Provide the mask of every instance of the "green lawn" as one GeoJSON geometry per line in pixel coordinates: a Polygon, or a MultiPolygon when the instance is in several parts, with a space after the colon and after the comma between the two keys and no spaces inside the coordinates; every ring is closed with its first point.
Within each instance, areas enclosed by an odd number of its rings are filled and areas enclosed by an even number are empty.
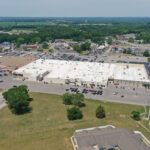
{"type": "Polygon", "coordinates": [[[83,120],[73,121],[68,121],[66,115],[66,110],[67,106],[63,105],[60,96],[47,94],[35,93],[31,93],[31,97],[35,99],[30,103],[33,109],[31,113],[23,115],[18,116],[14,115],[9,111],[7,107],[3,108],[0,112],[0,150],[73,150],[72,145],[70,141],[70,137],[72,136],[75,129],[87,128],[88,127],[100,126],[109,124],[113,125],[117,127],[124,128],[141,131],[147,137],[150,139],[150,134],[144,129],[138,125],[138,123],[130,118],[130,114],[132,110],[138,110],[142,112],[144,111],[144,108],[140,106],[113,103],[107,102],[108,103],[98,101],[90,100],[86,100],[86,107],[82,108],[84,116],[83,120]],[[107,118],[100,120],[95,117],[95,110],[100,103],[105,107],[107,118]]]}
{"type": "Polygon", "coordinates": [[[55,25],[53,22],[49,21],[43,21],[39,22],[0,22],[0,26],[5,27],[17,25],[55,25]]]}
{"type": "Polygon", "coordinates": [[[148,57],[148,61],[150,64],[150,57],[148,57]]]}

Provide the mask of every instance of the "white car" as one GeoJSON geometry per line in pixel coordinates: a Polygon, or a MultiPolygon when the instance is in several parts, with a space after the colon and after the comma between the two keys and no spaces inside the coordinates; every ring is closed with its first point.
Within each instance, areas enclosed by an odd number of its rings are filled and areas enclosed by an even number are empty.
{"type": "Polygon", "coordinates": [[[114,92],[113,95],[117,95],[118,93],[119,92],[114,92]]]}

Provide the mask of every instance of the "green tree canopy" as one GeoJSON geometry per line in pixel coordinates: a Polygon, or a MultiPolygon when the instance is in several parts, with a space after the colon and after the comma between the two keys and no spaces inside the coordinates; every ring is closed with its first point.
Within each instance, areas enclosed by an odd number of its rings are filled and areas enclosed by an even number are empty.
{"type": "Polygon", "coordinates": [[[28,112],[30,110],[29,105],[31,99],[30,98],[28,93],[28,89],[26,85],[21,85],[15,88],[12,88],[7,91],[3,93],[3,96],[6,101],[7,105],[8,103],[8,108],[13,112],[11,113],[18,114],[22,114],[28,112]]]}
{"type": "Polygon", "coordinates": [[[89,51],[91,48],[91,43],[87,42],[84,43],[80,45],[74,45],[73,49],[79,53],[80,53],[87,50],[89,51]]]}
{"type": "Polygon", "coordinates": [[[47,43],[45,41],[42,46],[44,49],[48,49],[49,47],[47,43]]]}
{"type": "Polygon", "coordinates": [[[35,42],[40,43],[41,42],[41,38],[39,37],[35,37],[32,39],[32,43],[37,43],[35,42]]]}
{"type": "Polygon", "coordinates": [[[145,52],[144,50],[143,56],[148,57],[150,56],[149,51],[147,49],[145,52]]]}
{"type": "Polygon", "coordinates": [[[128,41],[128,42],[133,43],[134,43],[134,39],[133,38],[129,38],[128,41]]]}
{"type": "Polygon", "coordinates": [[[112,38],[108,38],[107,42],[108,44],[112,44],[112,38]]]}
{"type": "Polygon", "coordinates": [[[134,120],[139,121],[140,119],[140,112],[135,110],[131,112],[131,115],[133,116],[131,116],[134,120]]]}
{"type": "Polygon", "coordinates": [[[87,42],[83,43],[81,46],[81,50],[84,51],[92,49],[91,48],[91,43],[87,42]]]}

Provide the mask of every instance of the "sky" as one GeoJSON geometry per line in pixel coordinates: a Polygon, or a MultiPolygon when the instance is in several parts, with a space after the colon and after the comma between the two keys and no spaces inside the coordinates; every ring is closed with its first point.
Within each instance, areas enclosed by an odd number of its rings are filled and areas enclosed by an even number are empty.
{"type": "Polygon", "coordinates": [[[14,16],[25,17],[150,17],[150,0],[0,0],[0,16],[4,16],[10,17],[14,16]]]}

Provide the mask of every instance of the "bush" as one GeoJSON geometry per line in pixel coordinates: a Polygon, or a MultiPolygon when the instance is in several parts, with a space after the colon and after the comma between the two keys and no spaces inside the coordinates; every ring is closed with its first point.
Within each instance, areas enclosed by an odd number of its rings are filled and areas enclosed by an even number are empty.
{"type": "Polygon", "coordinates": [[[73,98],[72,94],[66,93],[62,96],[63,104],[67,105],[71,105],[72,103],[73,98]]]}
{"type": "Polygon", "coordinates": [[[65,93],[62,97],[63,103],[63,104],[68,105],[74,105],[80,107],[82,107],[86,105],[83,103],[84,101],[84,95],[80,93],[74,94],[65,93]]]}
{"type": "Polygon", "coordinates": [[[30,109],[29,104],[31,100],[31,98],[30,98],[28,93],[28,89],[26,85],[21,85],[15,88],[12,88],[5,92],[3,94],[4,100],[5,98],[7,105],[8,103],[8,108],[13,112],[11,113],[18,114],[22,114],[28,112],[30,109]]]}
{"type": "Polygon", "coordinates": [[[67,109],[67,116],[69,120],[73,120],[82,119],[83,117],[82,111],[78,108],[74,107],[73,108],[67,109]]]}
{"type": "Polygon", "coordinates": [[[132,111],[131,115],[132,113],[132,118],[137,121],[141,120],[140,119],[140,112],[138,111],[134,111],[136,110],[132,111]]]}
{"type": "Polygon", "coordinates": [[[78,94],[72,94],[73,98],[72,100],[72,104],[76,106],[81,107],[85,106],[84,102],[83,104],[84,100],[84,95],[80,93],[76,93],[78,94]]]}
{"type": "Polygon", "coordinates": [[[104,108],[100,105],[101,106],[97,106],[99,107],[96,109],[96,117],[101,119],[106,117],[104,108]]]}

